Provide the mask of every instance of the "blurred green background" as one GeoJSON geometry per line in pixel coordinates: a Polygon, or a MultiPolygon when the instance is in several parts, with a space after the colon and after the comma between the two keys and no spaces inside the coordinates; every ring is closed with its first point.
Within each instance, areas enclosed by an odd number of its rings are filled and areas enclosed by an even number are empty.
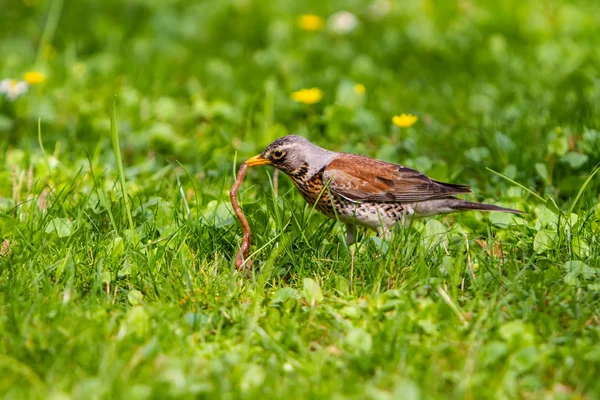
{"type": "Polygon", "coordinates": [[[44,141],[59,142],[72,154],[108,145],[108,116],[115,94],[117,98],[119,125],[130,164],[152,152],[162,158],[192,164],[197,169],[221,173],[237,150],[244,157],[255,153],[278,136],[296,132],[338,150],[351,150],[435,171],[441,180],[460,169],[473,180],[483,177],[483,166],[490,167],[535,188],[571,196],[600,157],[600,139],[597,132],[600,97],[598,28],[600,21],[595,2],[531,1],[504,0],[492,3],[473,1],[283,1],[273,2],[251,1],[30,1],[5,1],[0,53],[0,77],[18,77],[26,70],[39,70],[48,76],[45,83],[14,104],[1,105],[3,147],[36,147],[37,119],[41,117],[44,141]],[[306,87],[317,87],[325,92],[322,101],[310,108],[290,100],[290,92],[306,87]],[[357,28],[337,34],[328,17],[339,10],[349,10],[360,20],[357,28]],[[418,128],[405,133],[393,129],[391,116],[408,111],[420,117],[418,128]],[[305,31],[297,23],[301,14],[317,14],[326,22],[320,31],[305,31]],[[358,96],[350,90],[358,82],[366,87],[365,96],[358,96]]]}
{"type": "Polygon", "coordinates": [[[0,397],[57,399],[80,398],[234,398],[479,399],[590,399],[599,398],[600,284],[600,175],[592,175],[600,159],[600,14],[597,1],[467,0],[262,1],[258,0],[0,0],[0,397]],[[343,228],[311,211],[283,175],[276,194],[270,168],[250,171],[239,195],[254,232],[255,272],[251,279],[234,272],[232,263],[241,235],[227,196],[237,165],[280,136],[297,133],[328,149],[354,152],[417,168],[436,179],[472,185],[475,193],[471,198],[526,210],[524,217],[473,212],[416,222],[408,229],[398,230],[389,244],[371,235],[350,250],[343,242],[343,228]],[[314,87],[323,93],[313,104],[295,100],[292,93],[314,87]],[[115,111],[124,175],[111,138],[111,114],[115,111]],[[404,112],[419,118],[411,127],[396,126],[391,120],[404,112]]]}

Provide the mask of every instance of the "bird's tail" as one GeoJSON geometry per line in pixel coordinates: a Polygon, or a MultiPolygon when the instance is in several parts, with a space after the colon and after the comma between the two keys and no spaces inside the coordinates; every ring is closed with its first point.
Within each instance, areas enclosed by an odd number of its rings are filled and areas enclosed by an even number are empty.
{"type": "Polygon", "coordinates": [[[467,211],[471,210],[486,211],[494,211],[511,213],[516,214],[525,214],[525,212],[519,210],[507,208],[499,206],[489,204],[472,202],[456,198],[448,198],[448,207],[458,211],[467,211]]]}
{"type": "Polygon", "coordinates": [[[524,214],[523,211],[507,208],[489,204],[466,201],[455,197],[445,197],[443,198],[430,200],[419,203],[416,206],[416,216],[421,217],[432,216],[432,215],[474,210],[483,211],[495,211],[519,214],[524,214]]]}

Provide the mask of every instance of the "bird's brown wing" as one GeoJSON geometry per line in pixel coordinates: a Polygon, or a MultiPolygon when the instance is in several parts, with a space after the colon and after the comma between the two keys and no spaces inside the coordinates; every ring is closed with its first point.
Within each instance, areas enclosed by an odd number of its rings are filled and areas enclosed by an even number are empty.
{"type": "Polygon", "coordinates": [[[342,154],[330,162],[323,171],[323,180],[333,192],[347,199],[358,202],[370,201],[375,202],[417,202],[471,192],[469,186],[449,184],[436,181],[418,171],[402,166],[366,157],[350,154],[342,154]]]}

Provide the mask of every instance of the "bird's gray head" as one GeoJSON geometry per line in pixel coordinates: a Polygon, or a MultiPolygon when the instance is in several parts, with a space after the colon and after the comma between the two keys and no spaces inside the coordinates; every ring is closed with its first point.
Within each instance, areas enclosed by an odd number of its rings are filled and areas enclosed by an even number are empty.
{"type": "Polygon", "coordinates": [[[277,168],[288,174],[293,174],[303,169],[311,176],[322,168],[334,158],[336,153],[327,150],[315,145],[303,137],[295,135],[290,135],[278,139],[273,142],[260,154],[246,161],[247,166],[272,165],[277,168]]]}

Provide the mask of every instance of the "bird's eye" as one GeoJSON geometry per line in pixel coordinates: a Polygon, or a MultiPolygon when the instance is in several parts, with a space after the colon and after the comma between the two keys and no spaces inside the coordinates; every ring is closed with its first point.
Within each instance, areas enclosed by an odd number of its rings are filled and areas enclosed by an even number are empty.
{"type": "Polygon", "coordinates": [[[281,159],[284,155],[285,154],[284,151],[280,150],[277,150],[272,153],[274,159],[281,159]]]}

